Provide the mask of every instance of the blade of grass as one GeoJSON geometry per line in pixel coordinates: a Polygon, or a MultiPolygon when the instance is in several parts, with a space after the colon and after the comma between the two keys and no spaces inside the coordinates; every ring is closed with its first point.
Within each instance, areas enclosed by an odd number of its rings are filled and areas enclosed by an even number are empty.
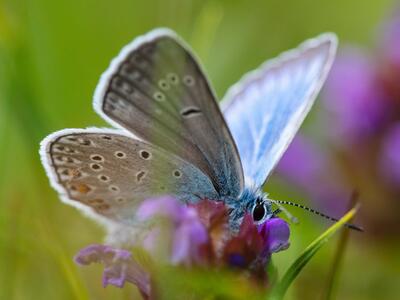
{"type": "Polygon", "coordinates": [[[347,213],[337,222],[330,227],[309,245],[299,257],[295,261],[289,268],[286,272],[282,278],[279,283],[274,286],[270,294],[268,299],[279,300],[283,298],[287,290],[290,286],[294,280],[303,268],[309,261],[328,240],[335,233],[353,218],[358,209],[358,206],[356,206],[347,213]]]}
{"type": "Polygon", "coordinates": [[[325,300],[333,299],[333,295],[335,284],[337,281],[339,271],[340,267],[348,240],[349,236],[349,233],[350,229],[344,227],[343,231],[340,236],[335,254],[332,265],[331,267],[328,275],[327,286],[323,293],[322,299],[327,299],[325,300]]]}
{"type": "MultiPolygon", "coordinates": [[[[339,277],[339,274],[345,251],[348,241],[350,232],[349,228],[344,228],[340,236],[331,267],[328,276],[326,289],[323,290],[322,298],[327,300],[334,299],[335,289],[337,281],[339,277]]],[[[355,205],[358,199],[358,194],[355,190],[351,196],[348,207],[350,209],[355,205]]]]}

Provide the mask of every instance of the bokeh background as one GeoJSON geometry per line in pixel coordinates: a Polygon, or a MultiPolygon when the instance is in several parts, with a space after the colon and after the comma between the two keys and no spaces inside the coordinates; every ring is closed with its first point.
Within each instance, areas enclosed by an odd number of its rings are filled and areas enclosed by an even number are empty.
{"type": "MultiPolygon", "coordinates": [[[[385,33],[384,25],[393,18],[397,3],[390,0],[284,1],[277,0],[231,1],[200,0],[196,1],[70,0],[0,0],[0,299],[129,299],[134,288],[118,289],[113,287],[101,288],[101,266],[81,269],[73,263],[72,258],[79,249],[89,244],[103,241],[103,230],[76,210],[61,203],[49,184],[39,160],[38,149],[40,140],[53,131],[68,127],[107,126],[92,110],[91,101],[93,92],[100,75],[123,46],[137,36],[157,26],[171,27],[186,39],[202,60],[219,97],[246,72],[282,51],[294,47],[303,40],[325,31],[338,33],[342,52],[346,57],[349,45],[368,53],[366,60],[380,66],[390,45],[381,48],[385,33]]],[[[351,64],[361,56],[356,55],[344,63],[350,71],[342,71],[324,92],[302,129],[300,139],[307,139],[306,146],[319,148],[305,163],[301,151],[295,147],[266,187],[272,197],[305,203],[336,216],[343,214],[352,188],[359,190],[363,208],[357,222],[367,228],[365,234],[351,233],[336,289],[337,299],[398,299],[400,292],[399,195],[397,182],[381,183],[382,175],[375,167],[356,169],[378,159],[364,154],[365,150],[378,151],[382,133],[392,127],[386,125],[373,141],[342,144],[342,134],[332,133],[331,128],[342,123],[343,119],[336,119],[337,106],[332,115],[329,103],[340,99],[342,104],[339,113],[346,109],[346,96],[357,83],[357,78],[345,77],[352,70],[351,64]],[[321,157],[328,157],[329,164],[321,163],[319,171],[311,176],[307,168],[321,157]],[[328,187],[323,192],[312,189],[328,183],[328,187]],[[347,86],[340,85],[340,78],[346,78],[347,86]],[[354,158],[362,156],[361,160],[353,167],[354,158]],[[317,182],[322,177],[316,174],[323,174],[326,183],[317,182]]],[[[324,293],[337,242],[332,239],[305,269],[290,290],[287,299],[319,299],[324,293]]],[[[291,248],[274,256],[280,275],[308,244],[326,228],[328,223],[306,213],[291,209],[301,221],[300,225],[292,226],[291,248]]],[[[400,84],[400,67],[388,75],[394,91],[400,84]]],[[[338,117],[352,120],[358,115],[355,109],[338,117]]],[[[393,93],[397,106],[389,111],[399,110],[400,98],[393,93]]],[[[395,64],[387,58],[385,62],[390,68],[395,64]]],[[[395,114],[388,123],[400,120],[395,114]]]]}

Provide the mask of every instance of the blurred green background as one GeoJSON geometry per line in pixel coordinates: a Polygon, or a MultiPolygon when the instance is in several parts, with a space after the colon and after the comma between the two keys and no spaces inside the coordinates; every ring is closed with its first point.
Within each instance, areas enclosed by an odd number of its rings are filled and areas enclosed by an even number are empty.
{"type": "MultiPolygon", "coordinates": [[[[199,1],[65,0],[0,0],[0,299],[128,299],[134,289],[130,287],[122,290],[113,287],[101,288],[101,266],[81,269],[73,263],[72,258],[79,249],[91,243],[102,242],[103,230],[72,207],[62,204],[49,184],[39,160],[38,149],[40,140],[53,131],[67,127],[108,126],[92,111],[91,98],[100,75],[123,46],[135,37],[157,26],[171,27],[186,39],[200,57],[219,96],[245,72],[257,67],[262,61],[295,46],[303,40],[325,31],[336,31],[342,44],[349,43],[369,44],[378,24],[384,19],[393,7],[391,0],[349,0],[238,1],[199,1]]],[[[342,269],[337,291],[337,299],[396,299],[400,293],[400,280],[399,243],[397,238],[376,241],[367,234],[352,234],[342,269]]],[[[332,240],[305,269],[289,292],[287,299],[318,299],[323,293],[336,245],[332,240]]],[[[310,241],[321,233],[326,225],[307,214],[295,212],[301,220],[301,225],[292,227],[291,248],[275,256],[275,262],[281,274],[310,241]]],[[[277,179],[266,187],[281,199],[300,198],[277,179]]]]}

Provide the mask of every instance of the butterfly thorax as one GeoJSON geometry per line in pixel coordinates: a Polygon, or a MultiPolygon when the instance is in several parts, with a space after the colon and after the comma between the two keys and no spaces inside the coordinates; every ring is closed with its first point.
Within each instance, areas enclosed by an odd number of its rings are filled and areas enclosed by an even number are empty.
{"type": "Polygon", "coordinates": [[[241,223],[246,213],[250,214],[256,224],[261,223],[273,216],[273,213],[271,203],[267,198],[265,194],[260,191],[260,190],[252,188],[245,188],[239,196],[238,198],[232,198],[224,199],[224,201],[230,209],[230,225],[231,229],[235,231],[239,229],[241,223]],[[257,216],[256,208],[260,206],[261,204],[264,210],[262,216],[257,216]]]}

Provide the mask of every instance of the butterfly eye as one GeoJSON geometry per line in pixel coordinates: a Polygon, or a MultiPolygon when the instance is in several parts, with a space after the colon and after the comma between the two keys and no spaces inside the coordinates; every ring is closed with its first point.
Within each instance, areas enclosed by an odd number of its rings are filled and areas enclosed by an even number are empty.
{"type": "Polygon", "coordinates": [[[257,203],[254,207],[252,213],[253,220],[256,222],[263,220],[266,214],[266,208],[264,204],[262,203],[257,203]]]}

